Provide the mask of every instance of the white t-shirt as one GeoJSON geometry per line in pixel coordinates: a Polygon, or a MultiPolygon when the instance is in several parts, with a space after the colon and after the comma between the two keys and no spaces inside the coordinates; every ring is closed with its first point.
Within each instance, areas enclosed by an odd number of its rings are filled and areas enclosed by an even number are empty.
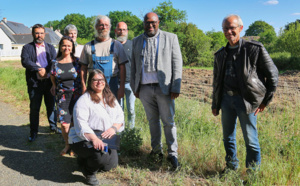
{"type": "MultiPolygon", "coordinates": [[[[115,76],[118,74],[119,70],[118,65],[128,62],[128,60],[125,52],[123,48],[123,46],[120,42],[115,40],[114,47],[113,63],[112,66],[113,72],[113,76],[115,76]]],[[[99,42],[95,39],[94,41],[96,53],[96,56],[100,57],[101,56],[109,56],[110,54],[110,48],[112,40],[111,38],[106,41],[103,42],[99,42]]],[[[91,42],[87,42],[89,43],[85,44],[81,55],[79,60],[81,64],[88,65],[88,69],[93,69],[93,63],[91,51],[91,42]]]]}
{"type": "Polygon", "coordinates": [[[98,130],[105,131],[110,128],[114,123],[123,124],[122,127],[117,131],[120,132],[124,130],[124,114],[122,109],[116,99],[115,102],[115,107],[110,107],[107,105],[104,106],[101,102],[97,104],[92,101],[89,93],[87,92],[80,97],[76,103],[74,107],[73,115],[74,127],[71,127],[69,134],[69,138],[68,140],[69,144],[75,143],[86,140],[89,141],[85,136],[84,133],[94,133],[93,129],[94,130],[98,130]]]}
{"type": "Polygon", "coordinates": [[[80,58],[84,45],[77,45],[75,49],[75,55],[74,56],[78,58],[80,58]]]}

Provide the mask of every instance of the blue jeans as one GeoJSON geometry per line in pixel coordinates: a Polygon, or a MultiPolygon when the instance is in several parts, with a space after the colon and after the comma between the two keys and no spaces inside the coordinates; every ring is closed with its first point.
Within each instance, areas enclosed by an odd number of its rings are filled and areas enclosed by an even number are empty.
{"type": "Polygon", "coordinates": [[[236,141],[236,132],[237,116],[239,119],[243,135],[246,146],[246,153],[247,151],[246,160],[246,167],[254,167],[260,165],[261,161],[259,140],[258,139],[258,134],[256,126],[257,122],[257,116],[254,116],[254,113],[247,114],[245,106],[243,99],[240,95],[231,96],[224,94],[221,105],[222,115],[223,137],[224,145],[226,152],[226,156],[225,158],[228,168],[234,169],[238,169],[238,163],[236,141]]]}
{"type": "MultiPolygon", "coordinates": [[[[135,127],[135,100],[136,98],[130,86],[130,83],[125,83],[125,89],[126,103],[128,118],[128,123],[131,129],[135,127]]],[[[124,98],[121,98],[120,104],[123,110],[124,110],[124,98]]]]}
{"type": "Polygon", "coordinates": [[[57,118],[55,106],[55,97],[50,93],[50,89],[52,85],[50,78],[49,79],[43,80],[39,82],[38,87],[28,87],[28,91],[30,102],[30,131],[32,133],[36,133],[38,132],[39,122],[39,114],[42,101],[44,95],[44,101],[46,108],[48,121],[50,125],[50,127],[52,126],[56,126],[57,118]]]}
{"type": "Polygon", "coordinates": [[[168,155],[177,157],[177,151],[178,147],[177,140],[177,134],[176,127],[174,119],[175,113],[175,104],[174,100],[172,100],[170,95],[164,95],[161,90],[159,86],[141,85],[140,91],[139,93],[139,97],[144,107],[149,124],[151,137],[151,142],[152,150],[156,153],[162,152],[161,133],[161,127],[160,118],[162,121],[167,144],[168,146],[168,155]]]}

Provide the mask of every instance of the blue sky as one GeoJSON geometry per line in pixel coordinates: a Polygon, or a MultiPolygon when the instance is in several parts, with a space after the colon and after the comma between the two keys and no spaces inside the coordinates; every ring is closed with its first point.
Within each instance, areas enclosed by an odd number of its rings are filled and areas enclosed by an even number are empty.
{"type": "MultiPolygon", "coordinates": [[[[273,26],[277,32],[288,23],[293,22],[297,19],[300,19],[300,0],[242,0],[238,1],[234,0],[172,0],[173,6],[175,9],[184,10],[187,12],[187,22],[191,22],[204,32],[213,30],[218,31],[222,30],[221,25],[222,19],[229,14],[239,14],[244,22],[244,29],[241,35],[244,35],[244,31],[248,28],[250,24],[258,20],[264,21],[273,26]]],[[[165,0],[154,0],[150,1],[142,0],[107,0],[53,0],[45,1],[23,0],[0,0],[0,19],[5,17],[10,21],[22,23],[29,27],[37,23],[45,24],[49,21],[63,19],[66,14],[77,13],[83,14],[88,17],[101,14],[105,15],[109,13],[109,11],[121,11],[126,10],[131,12],[140,18],[146,13],[150,11],[165,0]]]]}

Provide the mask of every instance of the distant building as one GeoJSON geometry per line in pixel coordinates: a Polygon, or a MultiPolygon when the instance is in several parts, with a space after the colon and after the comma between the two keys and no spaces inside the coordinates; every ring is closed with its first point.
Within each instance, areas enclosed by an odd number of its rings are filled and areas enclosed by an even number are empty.
{"type": "MultiPolygon", "coordinates": [[[[23,24],[15,22],[9,21],[8,22],[6,18],[2,18],[4,19],[0,21],[0,61],[3,60],[9,60],[20,59],[21,50],[24,45],[33,41],[33,38],[31,32],[31,28],[29,28],[23,24]]],[[[45,28],[45,41],[55,46],[55,47],[58,46],[59,41],[62,36],[59,32],[55,31],[54,31],[50,28],[45,28]]]]}

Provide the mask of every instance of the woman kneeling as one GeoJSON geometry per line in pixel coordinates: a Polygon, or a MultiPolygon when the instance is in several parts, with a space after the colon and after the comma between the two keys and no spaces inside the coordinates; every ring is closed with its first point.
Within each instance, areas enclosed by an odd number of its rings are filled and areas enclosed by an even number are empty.
{"type": "Polygon", "coordinates": [[[69,136],[69,143],[72,149],[78,156],[77,162],[81,166],[83,173],[89,184],[97,184],[99,183],[95,175],[98,171],[108,171],[118,165],[118,157],[117,150],[113,146],[117,144],[108,145],[108,151],[105,147],[105,143],[100,139],[111,139],[115,137],[116,133],[124,130],[124,114],[119,104],[111,91],[104,75],[101,70],[95,69],[89,74],[87,90],[79,99],[75,105],[73,114],[74,126],[70,129],[69,136]],[[102,131],[100,135],[96,136],[96,131],[102,131]]]}

